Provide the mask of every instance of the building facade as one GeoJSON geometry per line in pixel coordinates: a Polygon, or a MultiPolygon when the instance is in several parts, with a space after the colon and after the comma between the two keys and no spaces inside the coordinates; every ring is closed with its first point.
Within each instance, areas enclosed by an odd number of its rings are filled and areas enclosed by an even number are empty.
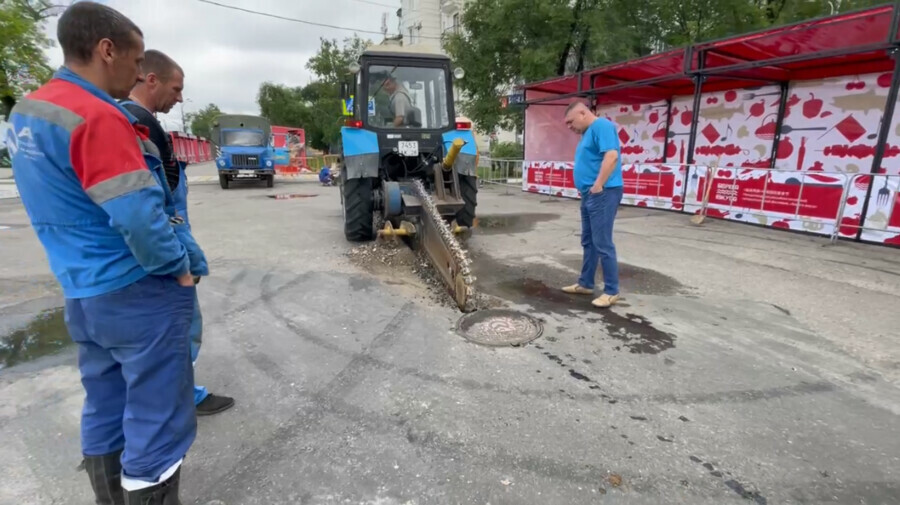
{"type": "MultiPolygon", "coordinates": [[[[397,12],[400,23],[399,29],[402,37],[402,45],[428,52],[443,52],[443,40],[445,36],[463,30],[461,19],[466,3],[472,0],[402,0],[401,9],[397,12]]],[[[482,132],[478,131],[476,136],[479,152],[488,153],[492,142],[521,142],[521,138],[513,131],[482,132]]],[[[454,92],[456,103],[465,102],[465,97],[458,91],[454,92]]]]}

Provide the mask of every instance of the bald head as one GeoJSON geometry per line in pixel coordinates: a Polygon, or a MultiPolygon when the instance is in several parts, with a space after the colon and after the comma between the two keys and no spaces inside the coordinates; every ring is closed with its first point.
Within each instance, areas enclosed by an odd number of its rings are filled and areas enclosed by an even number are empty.
{"type": "Polygon", "coordinates": [[[566,126],[575,133],[583,134],[591,124],[597,118],[587,105],[581,101],[577,101],[572,103],[566,108],[565,117],[566,126]]]}

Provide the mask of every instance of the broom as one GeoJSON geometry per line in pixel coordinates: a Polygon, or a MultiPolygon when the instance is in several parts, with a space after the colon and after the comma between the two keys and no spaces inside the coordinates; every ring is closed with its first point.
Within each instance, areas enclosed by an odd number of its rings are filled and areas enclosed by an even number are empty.
{"type": "Polygon", "coordinates": [[[713,166],[711,166],[709,171],[710,175],[705,182],[704,195],[702,200],[700,212],[694,215],[690,218],[691,223],[698,226],[704,222],[708,206],[709,198],[713,184],[712,184],[719,164],[721,159],[720,155],[713,166]]]}

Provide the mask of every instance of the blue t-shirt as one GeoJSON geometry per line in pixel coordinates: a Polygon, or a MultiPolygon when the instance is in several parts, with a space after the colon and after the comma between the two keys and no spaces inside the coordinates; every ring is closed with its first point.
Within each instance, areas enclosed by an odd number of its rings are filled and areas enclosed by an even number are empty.
{"type": "Polygon", "coordinates": [[[576,149],[574,168],[574,183],[580,193],[587,194],[593,186],[600,172],[601,164],[606,152],[616,150],[619,154],[615,168],[605,183],[604,188],[613,188],[623,186],[620,145],[615,126],[611,121],[605,118],[598,118],[588,128],[583,135],[576,149]]]}

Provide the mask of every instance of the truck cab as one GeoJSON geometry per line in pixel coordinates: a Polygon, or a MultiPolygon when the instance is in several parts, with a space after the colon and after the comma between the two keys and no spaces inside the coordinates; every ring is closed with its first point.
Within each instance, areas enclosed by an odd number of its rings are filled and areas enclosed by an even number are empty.
{"type": "Polygon", "coordinates": [[[220,186],[224,189],[228,189],[232,181],[239,180],[264,180],[270,188],[274,186],[275,166],[274,152],[271,146],[271,126],[266,118],[244,115],[219,115],[213,123],[212,138],[217,150],[216,164],[219,175],[220,186]]]}

